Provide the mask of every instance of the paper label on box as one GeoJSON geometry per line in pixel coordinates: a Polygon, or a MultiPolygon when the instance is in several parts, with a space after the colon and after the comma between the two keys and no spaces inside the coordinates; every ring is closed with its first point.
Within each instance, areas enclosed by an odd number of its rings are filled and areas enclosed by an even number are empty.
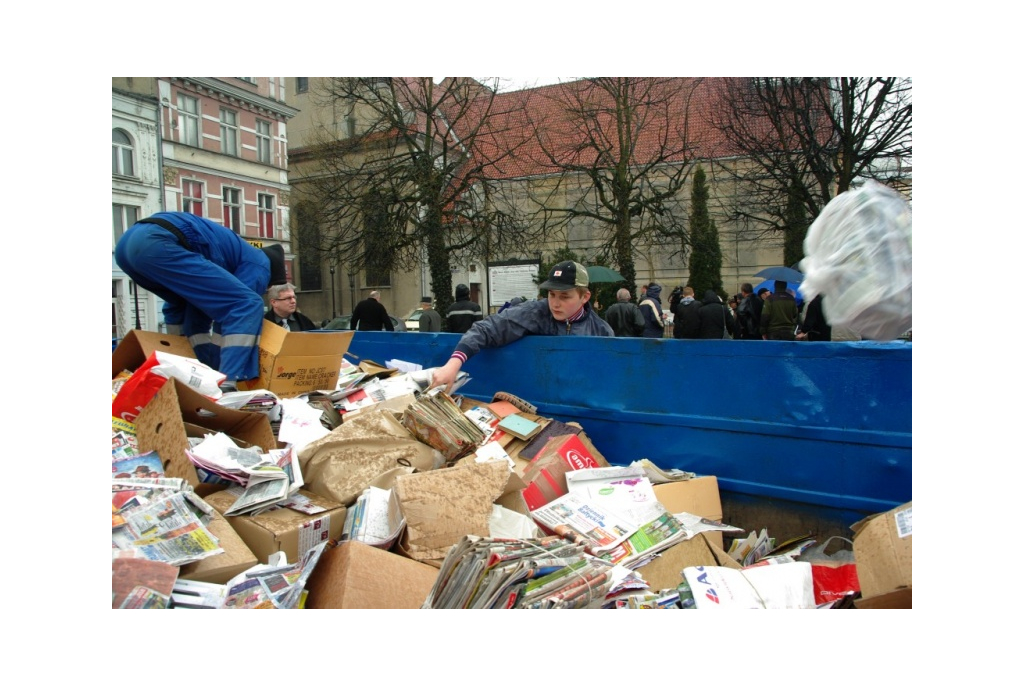
{"type": "Polygon", "coordinates": [[[298,550],[299,557],[303,556],[311,549],[324,542],[329,541],[330,529],[330,516],[329,514],[313,520],[303,523],[299,531],[298,550]]]}
{"type": "Polygon", "coordinates": [[[895,520],[897,533],[900,538],[904,538],[912,535],[912,506],[895,513],[895,520]]]}

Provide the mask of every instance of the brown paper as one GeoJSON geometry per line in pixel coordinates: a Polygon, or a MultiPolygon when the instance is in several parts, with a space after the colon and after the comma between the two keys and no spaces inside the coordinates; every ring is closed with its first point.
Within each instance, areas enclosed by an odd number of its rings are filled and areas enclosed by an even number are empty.
{"type": "Polygon", "coordinates": [[[398,474],[432,470],[443,464],[443,457],[435,450],[415,439],[389,411],[365,413],[346,419],[343,424],[327,435],[305,446],[298,454],[306,489],[339,502],[350,507],[368,486],[392,481],[398,474]]]}

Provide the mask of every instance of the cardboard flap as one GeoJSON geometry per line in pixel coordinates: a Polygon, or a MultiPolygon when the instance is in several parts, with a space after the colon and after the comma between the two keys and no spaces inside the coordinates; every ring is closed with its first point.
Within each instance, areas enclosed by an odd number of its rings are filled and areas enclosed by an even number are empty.
{"type": "Polygon", "coordinates": [[[357,541],[346,541],[335,548],[325,550],[309,578],[307,585],[309,596],[306,606],[311,609],[420,609],[430,592],[438,574],[437,569],[390,552],[384,551],[357,541]]]}
{"type": "Polygon", "coordinates": [[[264,320],[259,346],[259,378],[238,381],[238,387],[243,390],[266,389],[284,399],[314,391],[323,390],[333,391],[337,384],[344,356],[355,332],[289,332],[269,321],[264,320]]]}
{"type": "Polygon", "coordinates": [[[223,553],[202,559],[180,567],[180,577],[184,579],[224,584],[239,574],[255,566],[258,562],[256,557],[219,511],[215,509],[212,520],[207,526],[210,531],[220,542],[223,553]]]}
{"type": "MultiPolygon", "coordinates": [[[[353,331],[344,332],[340,331],[331,333],[317,332],[297,332],[285,333],[283,341],[279,345],[279,354],[298,357],[315,357],[327,355],[334,355],[343,356],[348,349],[354,335],[353,331]]],[[[282,328],[274,324],[269,324],[275,329],[284,332],[282,328]]]]}
{"type": "Polygon", "coordinates": [[[140,413],[136,423],[140,451],[155,450],[161,458],[167,476],[186,479],[192,485],[198,484],[197,472],[186,454],[189,447],[185,421],[215,432],[221,432],[250,444],[260,446],[266,453],[278,447],[267,417],[263,413],[245,412],[220,406],[196,392],[177,379],[169,379],[140,413]]]}
{"type": "Polygon", "coordinates": [[[888,511],[871,516],[851,526],[855,533],[853,540],[853,552],[863,599],[867,599],[900,590],[912,588],[912,501],[888,511]]]}
{"type": "Polygon", "coordinates": [[[145,362],[150,355],[157,350],[188,358],[195,358],[195,352],[185,337],[132,329],[122,340],[112,354],[112,378],[123,370],[134,371],[145,362]]]}
{"type": "Polygon", "coordinates": [[[660,552],[648,563],[637,569],[652,591],[677,587],[683,580],[682,572],[684,568],[698,566],[720,566],[737,569],[743,568],[721,548],[707,539],[701,534],[690,539],[682,541],[660,552]]]}

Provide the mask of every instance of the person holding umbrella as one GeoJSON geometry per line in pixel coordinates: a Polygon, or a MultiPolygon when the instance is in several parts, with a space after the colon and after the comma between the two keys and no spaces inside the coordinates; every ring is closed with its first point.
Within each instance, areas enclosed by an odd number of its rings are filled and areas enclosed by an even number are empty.
{"type": "Polygon", "coordinates": [[[795,335],[798,322],[798,311],[795,297],[787,291],[787,282],[777,280],[774,284],[774,294],[768,298],[765,302],[761,318],[761,332],[763,340],[795,340],[795,335]]]}

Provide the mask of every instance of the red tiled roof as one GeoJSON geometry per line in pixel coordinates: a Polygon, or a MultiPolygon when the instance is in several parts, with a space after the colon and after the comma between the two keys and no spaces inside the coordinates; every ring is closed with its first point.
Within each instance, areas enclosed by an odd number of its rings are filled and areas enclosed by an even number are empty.
{"type": "MultiPolygon", "coordinates": [[[[495,160],[486,173],[493,178],[508,179],[557,173],[564,164],[592,165],[599,150],[586,142],[592,137],[580,112],[589,111],[600,133],[607,136],[618,131],[613,120],[616,110],[609,91],[586,81],[565,83],[499,94],[494,99],[480,98],[474,104],[477,111],[459,123],[467,127],[479,123],[487,105],[491,106],[486,125],[489,133],[476,138],[475,153],[495,160]],[[499,156],[505,150],[516,150],[514,155],[499,156]]],[[[636,129],[631,158],[635,164],[644,164],[663,156],[665,161],[680,162],[696,158],[714,158],[737,154],[728,145],[723,135],[710,123],[718,89],[724,78],[632,78],[630,86],[637,94],[631,101],[652,103],[635,112],[636,129]]],[[[605,140],[598,148],[618,147],[618,140],[605,140]]],[[[453,127],[458,136],[460,125],[453,127]]],[[[621,155],[615,150],[613,160],[621,155]]]]}

